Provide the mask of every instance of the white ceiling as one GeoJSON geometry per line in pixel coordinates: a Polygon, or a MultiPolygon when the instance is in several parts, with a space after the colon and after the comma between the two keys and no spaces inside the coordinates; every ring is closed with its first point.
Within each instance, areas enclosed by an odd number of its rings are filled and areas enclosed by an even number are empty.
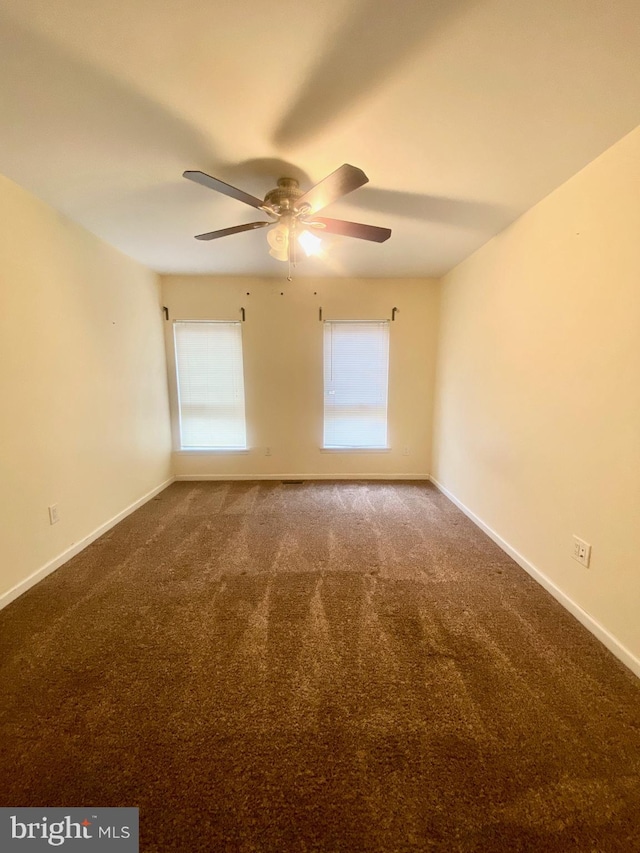
{"type": "Polygon", "coordinates": [[[324,214],[393,228],[392,238],[383,245],[332,236],[325,260],[304,261],[296,273],[361,276],[440,276],[640,123],[640,2],[634,0],[286,0],[0,0],[0,171],[132,257],[161,272],[282,275],[285,266],[268,255],[264,230],[257,230],[206,243],[193,240],[194,234],[256,220],[256,210],[182,179],[183,169],[200,169],[261,197],[281,175],[292,175],[309,187],[346,161],[365,170],[371,183],[324,210],[324,214]]]}

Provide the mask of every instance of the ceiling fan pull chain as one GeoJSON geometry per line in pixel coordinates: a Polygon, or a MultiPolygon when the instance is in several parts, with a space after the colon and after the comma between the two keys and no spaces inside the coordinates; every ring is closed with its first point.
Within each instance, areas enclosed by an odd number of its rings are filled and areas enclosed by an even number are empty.
{"type": "Polygon", "coordinates": [[[291,221],[289,232],[288,271],[288,281],[292,282],[292,266],[295,270],[297,258],[296,256],[297,244],[295,221],[291,221]]]}

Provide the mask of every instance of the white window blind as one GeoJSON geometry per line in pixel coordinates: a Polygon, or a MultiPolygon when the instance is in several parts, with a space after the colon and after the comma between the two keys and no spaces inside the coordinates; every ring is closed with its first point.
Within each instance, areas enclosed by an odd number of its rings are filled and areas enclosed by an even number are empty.
{"type": "Polygon", "coordinates": [[[387,418],[389,321],[364,322],[342,321],[326,321],[324,325],[324,448],[385,448],[387,444],[387,418]]]}
{"type": "Polygon", "coordinates": [[[176,321],[173,326],[174,332],[178,394],[181,449],[246,449],[246,433],[241,324],[236,322],[193,321],[176,321]]]}

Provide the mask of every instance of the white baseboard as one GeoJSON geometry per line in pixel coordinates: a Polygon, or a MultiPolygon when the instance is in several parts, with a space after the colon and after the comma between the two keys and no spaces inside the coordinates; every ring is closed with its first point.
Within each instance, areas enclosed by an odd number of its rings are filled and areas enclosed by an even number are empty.
{"type": "Polygon", "coordinates": [[[173,476],[155,488],[144,495],[79,541],[40,568],[6,592],[0,595],[0,609],[5,607],[48,575],[57,569],[125,518],[165,489],[174,481],[173,476]]]}
{"type": "Polygon", "coordinates": [[[528,561],[515,549],[477,516],[444,486],[431,476],[430,481],[475,524],[485,533],[506,553],[535,580],[543,587],[617,658],[638,677],[640,677],[640,660],[613,635],[575,602],[542,572],[528,561]]]}
{"type": "Polygon", "coordinates": [[[323,480],[343,480],[347,481],[376,480],[400,481],[405,480],[428,482],[429,474],[402,474],[365,473],[361,474],[249,474],[245,475],[213,474],[175,474],[175,481],[240,481],[249,480],[253,481],[294,480],[314,481],[323,480]]]}

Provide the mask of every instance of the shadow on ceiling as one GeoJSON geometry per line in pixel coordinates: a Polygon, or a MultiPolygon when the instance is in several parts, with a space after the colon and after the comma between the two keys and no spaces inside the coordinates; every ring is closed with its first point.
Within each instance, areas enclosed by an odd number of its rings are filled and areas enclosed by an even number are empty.
{"type": "Polygon", "coordinates": [[[254,158],[237,163],[222,163],[216,167],[215,177],[223,180],[245,191],[260,197],[264,197],[268,191],[276,187],[278,178],[287,177],[297,179],[302,189],[310,188],[313,183],[308,174],[297,166],[287,161],[277,158],[254,158]]]}
{"type": "Polygon", "coordinates": [[[355,208],[396,216],[468,229],[495,234],[513,221],[519,213],[503,206],[480,202],[388,190],[365,186],[348,197],[347,202],[355,208]]]}
{"type": "MultiPolygon", "coordinates": [[[[386,0],[365,0],[336,35],[325,47],[320,59],[300,87],[295,101],[276,127],[273,138],[276,144],[287,147],[306,141],[357,101],[372,91],[409,59],[430,39],[434,38],[453,18],[461,15],[480,0],[406,0],[399,6],[386,0]]],[[[426,105],[416,105],[416,109],[424,109],[426,105]]]]}
{"type": "Polygon", "coordinates": [[[3,130],[0,139],[0,164],[5,174],[42,197],[55,195],[54,203],[58,208],[68,200],[72,206],[79,201],[88,202],[96,192],[151,185],[161,177],[178,174],[185,161],[209,162],[215,157],[210,142],[180,118],[130,85],[65,50],[58,44],[17,24],[6,15],[0,14],[0,51],[3,67],[2,106],[3,130]],[[53,164],[58,165],[59,173],[52,175],[53,164]]]}

